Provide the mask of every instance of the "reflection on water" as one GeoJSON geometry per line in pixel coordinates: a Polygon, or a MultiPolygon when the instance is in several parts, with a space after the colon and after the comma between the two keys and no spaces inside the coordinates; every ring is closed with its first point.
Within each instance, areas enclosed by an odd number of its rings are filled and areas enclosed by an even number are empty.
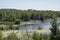
{"type": "MultiPolygon", "coordinates": [[[[20,27],[20,30],[36,30],[40,27],[44,29],[50,30],[49,29],[51,26],[50,21],[52,20],[50,19],[46,20],[45,22],[41,22],[37,24],[33,25],[25,26],[20,27]]],[[[57,18],[58,23],[60,20],[60,18],[57,18]]]]}

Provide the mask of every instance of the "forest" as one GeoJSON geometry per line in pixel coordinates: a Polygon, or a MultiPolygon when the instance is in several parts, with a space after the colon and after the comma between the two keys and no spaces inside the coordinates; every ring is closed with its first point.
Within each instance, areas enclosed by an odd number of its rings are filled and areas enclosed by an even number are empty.
{"type": "Polygon", "coordinates": [[[60,11],[56,11],[46,10],[35,10],[31,9],[25,10],[11,9],[0,9],[0,22],[6,22],[4,21],[11,22],[15,22],[17,20],[23,21],[36,20],[41,20],[42,21],[48,18],[54,18],[51,16],[55,14],[56,15],[57,15],[58,18],[60,15],[60,11]]]}
{"type": "MultiPolygon", "coordinates": [[[[0,25],[4,24],[5,25],[9,24],[9,29],[7,25],[4,29],[4,26],[2,29],[0,26],[0,40],[60,40],[60,29],[58,28],[57,19],[59,16],[60,18],[60,11],[56,11],[46,10],[37,10],[31,9],[25,10],[11,9],[0,9],[0,25]],[[41,21],[41,23],[46,20],[48,19],[52,19],[50,23],[51,24],[51,28],[49,28],[50,32],[49,34],[40,33],[40,34],[36,32],[33,32],[32,35],[31,34],[30,36],[28,31],[26,31],[26,34],[23,34],[23,32],[21,37],[19,37],[18,38],[17,33],[22,30],[19,30],[19,28],[18,26],[15,30],[15,27],[12,26],[18,24],[20,25],[20,22],[25,22],[33,20],[37,20],[41,21]],[[14,31],[11,33],[9,33],[11,34],[5,37],[2,36],[4,36],[2,31],[4,31],[4,32],[8,30],[9,31],[13,30],[14,31]],[[13,32],[16,31],[17,28],[19,31],[16,33],[13,32]]],[[[44,29],[40,29],[38,30],[42,30],[44,29]]],[[[21,35],[21,33],[18,34],[21,35]]],[[[59,23],[59,25],[60,25],[60,24],[59,23]]]]}

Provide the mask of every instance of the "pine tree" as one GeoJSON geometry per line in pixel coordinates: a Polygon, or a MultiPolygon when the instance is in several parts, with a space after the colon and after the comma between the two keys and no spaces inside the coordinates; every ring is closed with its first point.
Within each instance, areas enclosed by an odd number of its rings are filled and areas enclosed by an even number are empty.
{"type": "Polygon", "coordinates": [[[50,40],[57,40],[58,30],[57,22],[56,17],[57,16],[53,15],[53,18],[51,22],[52,27],[50,29],[51,31],[50,40]]]}

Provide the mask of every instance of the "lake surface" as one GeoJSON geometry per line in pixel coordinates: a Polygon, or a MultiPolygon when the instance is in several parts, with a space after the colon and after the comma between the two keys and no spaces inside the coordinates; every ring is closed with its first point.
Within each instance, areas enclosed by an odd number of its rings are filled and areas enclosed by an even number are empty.
{"type": "MultiPolygon", "coordinates": [[[[51,26],[50,21],[53,19],[48,19],[44,22],[39,22],[38,24],[25,26],[22,26],[18,29],[23,30],[36,30],[40,27],[44,29],[49,30],[49,29],[51,26]]],[[[60,22],[60,16],[58,19],[57,17],[57,22],[60,22]]]]}

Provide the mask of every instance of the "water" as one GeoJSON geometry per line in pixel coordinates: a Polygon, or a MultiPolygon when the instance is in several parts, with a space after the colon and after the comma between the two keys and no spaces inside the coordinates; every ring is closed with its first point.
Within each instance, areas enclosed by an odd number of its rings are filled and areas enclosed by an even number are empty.
{"type": "MultiPolygon", "coordinates": [[[[37,24],[34,25],[22,26],[18,29],[22,30],[36,30],[40,27],[44,29],[49,30],[49,29],[51,26],[50,21],[52,20],[50,19],[46,20],[45,22],[41,22],[37,24]]],[[[56,19],[58,20],[56,21],[60,22],[60,17],[56,19]]]]}

